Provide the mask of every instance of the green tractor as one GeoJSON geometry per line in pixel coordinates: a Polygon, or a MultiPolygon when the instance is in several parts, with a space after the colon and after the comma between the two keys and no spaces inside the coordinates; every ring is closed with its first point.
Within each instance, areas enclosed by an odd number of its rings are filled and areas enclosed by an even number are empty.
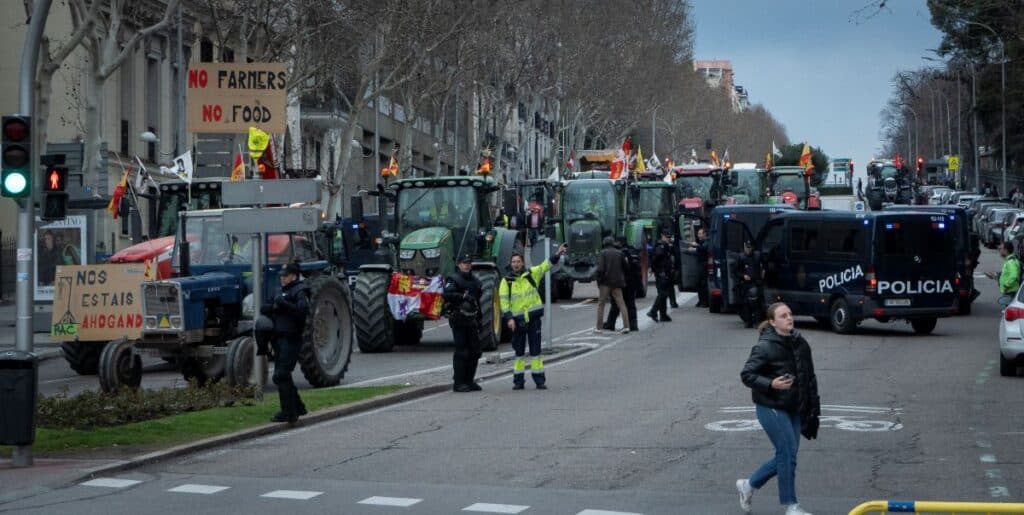
{"type": "Polygon", "coordinates": [[[726,204],[764,204],[768,203],[767,188],[767,175],[765,170],[754,167],[742,167],[738,165],[729,171],[729,185],[726,192],[727,198],[726,204]]]}
{"type": "Polygon", "coordinates": [[[522,252],[523,242],[517,231],[495,226],[491,213],[492,198],[501,188],[491,177],[447,177],[415,178],[397,180],[374,194],[394,200],[394,217],[388,221],[392,230],[383,232],[383,263],[361,265],[355,285],[353,310],[358,344],[361,351],[369,353],[390,352],[395,345],[417,345],[422,337],[424,318],[416,311],[403,321],[394,319],[388,303],[388,290],[393,272],[410,274],[419,278],[446,276],[454,272],[456,255],[467,253],[474,257],[473,273],[483,284],[482,310],[483,316],[479,337],[484,350],[495,350],[502,337],[499,300],[496,294],[498,282],[513,252],[522,252]]]}

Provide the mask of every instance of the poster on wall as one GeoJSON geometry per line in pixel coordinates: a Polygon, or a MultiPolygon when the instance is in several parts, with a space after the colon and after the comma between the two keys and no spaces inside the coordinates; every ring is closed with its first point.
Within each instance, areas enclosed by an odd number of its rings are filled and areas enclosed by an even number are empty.
{"type": "Polygon", "coordinates": [[[57,266],[77,265],[84,264],[83,252],[86,247],[86,215],[72,215],[61,221],[52,222],[45,225],[38,220],[35,238],[35,291],[34,296],[36,301],[54,301],[54,286],[57,266]]]}

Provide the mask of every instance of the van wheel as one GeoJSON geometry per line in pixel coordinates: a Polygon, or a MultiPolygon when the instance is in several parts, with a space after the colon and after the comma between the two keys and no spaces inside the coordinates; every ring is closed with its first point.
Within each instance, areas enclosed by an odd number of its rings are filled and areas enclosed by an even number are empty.
{"type": "Polygon", "coordinates": [[[937,318],[922,318],[918,319],[914,319],[910,321],[914,331],[916,334],[925,335],[930,334],[934,329],[937,322],[937,318]]]}
{"type": "Polygon", "coordinates": [[[833,331],[840,334],[847,334],[853,332],[857,324],[850,311],[848,303],[845,298],[839,298],[834,301],[831,307],[829,320],[833,331]]]}
{"type": "Polygon", "coordinates": [[[722,297],[712,296],[709,302],[709,311],[714,314],[718,314],[722,312],[722,297]]]}
{"type": "Polygon", "coordinates": [[[1012,377],[1016,376],[1017,367],[1015,362],[1007,359],[1000,352],[1000,375],[1004,377],[1012,377]]]}

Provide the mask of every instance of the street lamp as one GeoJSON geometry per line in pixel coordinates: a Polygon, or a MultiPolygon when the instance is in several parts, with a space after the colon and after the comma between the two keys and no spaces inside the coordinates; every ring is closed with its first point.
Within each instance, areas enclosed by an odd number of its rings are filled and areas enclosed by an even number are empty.
{"type": "Polygon", "coordinates": [[[964,21],[969,25],[976,25],[989,31],[996,37],[1000,44],[1001,70],[1001,123],[1002,141],[1001,145],[1002,151],[1002,190],[1005,194],[1007,188],[1006,179],[1006,99],[1006,68],[1005,43],[1000,35],[991,27],[983,23],[971,21],[964,21]]]}
{"type": "MultiPolygon", "coordinates": [[[[909,104],[905,103],[901,103],[900,106],[904,107],[911,112],[914,117],[915,123],[915,138],[919,145],[919,134],[918,130],[919,126],[917,115],[915,110],[909,104]]],[[[910,129],[908,123],[907,128],[908,150],[908,159],[912,157],[916,157],[917,152],[915,152],[911,147],[910,129]]]]}

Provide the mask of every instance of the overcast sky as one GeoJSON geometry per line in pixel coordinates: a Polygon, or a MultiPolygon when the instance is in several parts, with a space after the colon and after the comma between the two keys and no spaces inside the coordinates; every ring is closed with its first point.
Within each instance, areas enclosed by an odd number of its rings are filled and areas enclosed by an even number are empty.
{"type": "MultiPolygon", "coordinates": [[[[736,84],[747,88],[752,103],[762,103],[785,127],[792,142],[807,141],[832,157],[853,157],[858,175],[863,175],[867,161],[879,151],[879,114],[892,92],[890,80],[896,71],[936,64],[924,60],[941,41],[941,34],[932,26],[925,0],[889,0],[885,9],[870,17],[877,9],[856,12],[869,4],[867,0],[691,0],[696,24],[695,59],[724,59],[732,61],[736,84]]],[[[762,161],[763,156],[733,156],[735,161],[762,161]]]]}

